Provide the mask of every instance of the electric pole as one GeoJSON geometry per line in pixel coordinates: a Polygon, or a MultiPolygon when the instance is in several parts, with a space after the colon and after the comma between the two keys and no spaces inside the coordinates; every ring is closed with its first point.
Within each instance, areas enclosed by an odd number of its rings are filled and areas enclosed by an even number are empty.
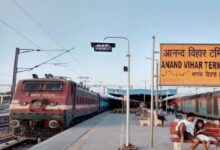
{"type": "Polygon", "coordinates": [[[18,58],[20,51],[20,49],[18,48],[16,48],[15,55],[14,63],[13,76],[12,80],[11,95],[12,100],[13,98],[13,97],[15,89],[16,82],[17,72],[18,58]]]}

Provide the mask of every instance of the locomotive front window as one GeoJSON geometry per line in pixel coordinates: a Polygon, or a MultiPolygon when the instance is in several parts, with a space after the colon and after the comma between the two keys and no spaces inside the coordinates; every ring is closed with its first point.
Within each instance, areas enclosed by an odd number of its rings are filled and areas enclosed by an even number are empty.
{"type": "Polygon", "coordinates": [[[25,82],[24,85],[24,90],[29,91],[35,91],[40,90],[40,83],[36,82],[25,82]]]}
{"type": "Polygon", "coordinates": [[[60,82],[48,82],[44,84],[44,86],[43,90],[50,91],[58,91],[62,89],[62,83],[60,82]]]}

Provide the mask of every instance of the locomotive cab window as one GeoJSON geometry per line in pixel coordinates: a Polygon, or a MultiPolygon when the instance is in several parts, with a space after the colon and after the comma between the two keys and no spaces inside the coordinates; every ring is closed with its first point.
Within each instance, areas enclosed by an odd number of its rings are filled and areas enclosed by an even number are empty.
{"type": "Polygon", "coordinates": [[[48,83],[44,83],[44,87],[43,90],[50,91],[60,91],[62,88],[62,82],[46,82],[48,83]]]}
{"type": "Polygon", "coordinates": [[[40,83],[38,82],[24,82],[23,85],[23,90],[30,91],[36,91],[40,90],[40,83]]]}

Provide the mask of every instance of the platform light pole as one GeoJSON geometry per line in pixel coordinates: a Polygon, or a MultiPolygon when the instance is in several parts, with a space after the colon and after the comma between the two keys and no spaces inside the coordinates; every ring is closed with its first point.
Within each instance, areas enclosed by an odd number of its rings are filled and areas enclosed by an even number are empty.
{"type": "Polygon", "coordinates": [[[126,139],[125,148],[123,149],[127,149],[129,150],[131,148],[130,141],[130,121],[129,117],[130,113],[130,46],[128,38],[124,37],[116,37],[112,36],[114,37],[106,37],[105,36],[104,41],[108,39],[123,39],[127,41],[127,55],[126,55],[128,58],[128,68],[127,73],[128,71],[127,78],[127,92],[126,107],[126,139]]]}
{"type": "MultiPolygon", "coordinates": [[[[157,113],[158,111],[158,93],[159,79],[159,60],[158,59],[154,59],[154,60],[156,63],[156,74],[154,74],[154,76],[156,79],[156,86],[155,97],[156,111],[157,113]]],[[[152,61],[152,58],[147,57],[145,58],[152,61]]],[[[154,53],[158,53],[160,52],[154,51],[154,53]]]]}
{"type": "Polygon", "coordinates": [[[151,64],[152,62],[152,70],[151,68],[152,72],[152,76],[151,81],[152,81],[151,92],[151,145],[150,143],[152,149],[153,147],[153,129],[154,121],[153,117],[154,117],[153,113],[154,107],[153,109],[154,105],[153,106],[154,98],[154,76],[155,78],[154,72],[154,68],[155,54],[160,52],[156,51],[155,50],[155,36],[151,37],[153,38],[153,42],[152,55],[151,64]]]}
{"type": "Polygon", "coordinates": [[[155,44],[155,36],[151,37],[153,38],[153,44],[152,59],[152,63],[151,61],[152,65],[152,69],[150,70],[152,70],[151,85],[151,143],[150,144],[152,149],[153,147],[153,120],[154,122],[153,115],[153,108],[154,94],[154,58],[155,44]]]}
{"type": "Polygon", "coordinates": [[[159,70],[158,72],[159,66],[158,59],[156,59],[156,94],[155,92],[156,96],[155,98],[156,108],[156,112],[158,112],[158,93],[159,79],[159,72],[158,74],[159,70]]]}
{"type": "MultiPolygon", "coordinates": [[[[126,111],[126,144],[122,146],[123,147],[118,149],[127,150],[136,150],[136,147],[129,143],[130,139],[130,122],[129,118],[130,108],[130,75],[130,46],[128,38],[124,37],[117,36],[113,36],[111,37],[106,37],[105,36],[104,41],[108,39],[122,39],[127,41],[127,49],[128,51],[126,56],[128,57],[128,66],[126,67],[124,67],[124,71],[126,71],[128,72],[127,83],[127,88],[126,111]]],[[[103,52],[111,52],[113,47],[115,47],[115,43],[95,42],[91,42],[91,47],[95,48],[94,49],[94,51],[103,52]]]]}

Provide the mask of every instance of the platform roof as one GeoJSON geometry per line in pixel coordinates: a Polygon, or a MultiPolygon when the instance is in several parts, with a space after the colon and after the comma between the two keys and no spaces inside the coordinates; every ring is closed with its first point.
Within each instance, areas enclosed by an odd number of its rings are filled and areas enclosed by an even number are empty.
{"type": "MultiPolygon", "coordinates": [[[[147,89],[130,89],[130,95],[151,95],[151,90],[147,89]]],[[[121,96],[126,94],[126,89],[119,89],[107,88],[107,90],[108,94],[113,95],[117,95],[121,96]]],[[[159,90],[158,93],[159,96],[173,95],[177,94],[177,89],[165,89],[163,90],[159,90]]],[[[156,93],[156,91],[153,92],[156,93]]]]}

